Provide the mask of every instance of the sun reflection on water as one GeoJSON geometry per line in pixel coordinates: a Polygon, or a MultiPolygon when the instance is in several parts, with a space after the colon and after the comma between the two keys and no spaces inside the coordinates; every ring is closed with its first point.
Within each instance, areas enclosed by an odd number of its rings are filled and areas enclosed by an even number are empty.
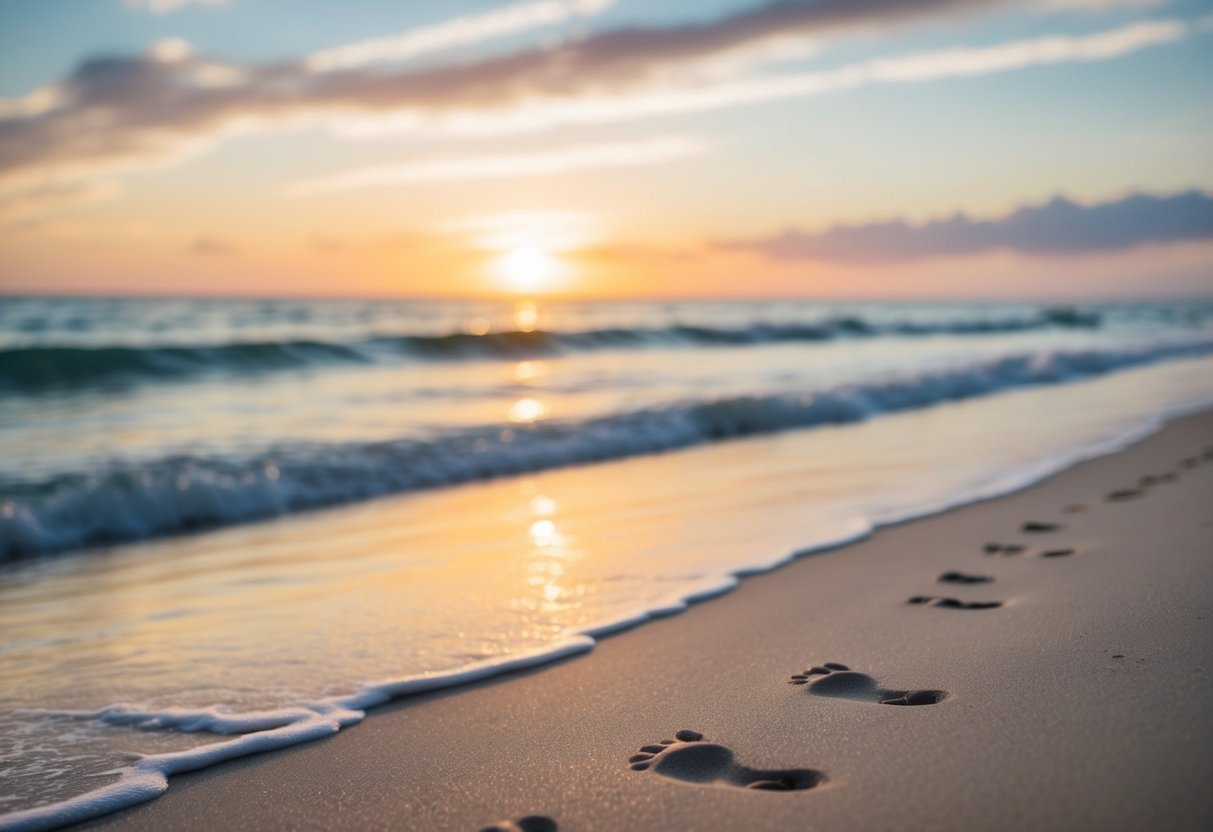
{"type": "Polygon", "coordinates": [[[542,383],[548,374],[548,370],[544,362],[529,360],[514,363],[511,372],[511,378],[515,383],[533,385],[542,383]]]}
{"type": "Polygon", "coordinates": [[[472,335],[479,336],[487,334],[491,329],[491,322],[486,317],[473,317],[462,322],[462,327],[465,333],[472,335]]]}
{"type": "Polygon", "coordinates": [[[556,502],[549,497],[542,495],[537,495],[531,498],[530,504],[531,512],[535,515],[541,517],[550,517],[555,513],[557,506],[556,502]]]}
{"type": "Polygon", "coordinates": [[[548,406],[536,399],[530,398],[517,399],[511,406],[508,413],[508,420],[515,423],[529,423],[537,421],[548,414],[548,406]]]}
{"type": "Polygon", "coordinates": [[[582,599],[591,592],[591,587],[575,580],[571,565],[582,556],[572,537],[557,518],[559,505],[555,499],[539,491],[533,480],[523,482],[523,495],[527,497],[528,523],[526,530],[532,546],[526,570],[527,595],[519,600],[519,606],[533,611],[543,617],[539,621],[545,626],[558,625],[562,631],[569,625],[559,622],[581,606],[582,599]],[[560,619],[547,619],[553,615],[559,615],[560,619]]]}
{"type": "Polygon", "coordinates": [[[531,301],[524,301],[516,304],[514,309],[513,316],[514,325],[518,331],[525,332],[532,332],[537,328],[539,319],[539,309],[537,304],[531,301]]]}

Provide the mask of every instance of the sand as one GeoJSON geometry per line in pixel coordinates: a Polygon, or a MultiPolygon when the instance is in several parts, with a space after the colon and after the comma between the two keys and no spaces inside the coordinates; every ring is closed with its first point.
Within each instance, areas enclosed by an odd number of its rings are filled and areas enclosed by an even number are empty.
{"type": "Polygon", "coordinates": [[[1083,464],[1018,494],[879,531],[870,538],[748,579],[730,594],[604,640],[591,654],[464,688],[398,701],[332,738],[174,778],[166,797],[95,821],[86,828],[121,830],[224,829],[373,829],[472,830],[537,815],[504,830],[648,830],[1205,830],[1213,828],[1213,715],[1213,460],[1202,455],[1213,443],[1213,413],[1183,419],[1125,452],[1083,464]],[[1138,490],[1141,476],[1175,475],[1138,490]]]}

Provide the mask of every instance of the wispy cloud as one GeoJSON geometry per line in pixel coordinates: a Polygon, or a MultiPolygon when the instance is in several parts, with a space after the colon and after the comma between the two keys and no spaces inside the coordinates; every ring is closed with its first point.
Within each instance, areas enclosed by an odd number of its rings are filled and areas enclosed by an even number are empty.
{"type": "Polygon", "coordinates": [[[125,5],[130,8],[148,11],[158,15],[170,13],[191,5],[208,6],[215,6],[226,5],[229,0],[125,0],[125,5]]]}
{"type": "Polygon", "coordinates": [[[1065,11],[1076,10],[1099,11],[1124,8],[1133,9],[1144,9],[1157,7],[1165,4],[1171,0],[1035,0],[1037,6],[1047,11],[1065,11]]]}
{"type": "MultiPolygon", "coordinates": [[[[455,132],[478,134],[536,130],[571,124],[592,124],[719,109],[793,98],[833,93],[877,83],[918,83],[984,75],[1060,63],[1108,60],[1186,37],[1187,25],[1173,19],[1132,24],[1108,31],[1078,36],[1047,36],[984,47],[944,49],[850,64],[833,69],[798,73],[781,73],[699,85],[650,84],[613,96],[590,95],[522,104],[508,109],[456,111],[440,117],[440,127],[455,132]]],[[[354,136],[381,135],[395,129],[416,130],[420,127],[414,116],[407,122],[353,120],[343,127],[354,136]]]]}
{"type": "Polygon", "coordinates": [[[320,72],[358,67],[377,62],[401,61],[453,48],[470,46],[489,40],[554,26],[599,14],[615,4],[615,0],[531,0],[410,30],[396,35],[376,38],[327,49],[312,54],[305,62],[310,69],[320,72]]]}
{"type": "Polygon", "coordinates": [[[47,216],[69,208],[96,202],[111,198],[117,194],[118,188],[113,182],[71,182],[67,183],[53,183],[32,187],[9,195],[0,205],[0,229],[39,223],[47,216]]]}
{"type": "Polygon", "coordinates": [[[510,250],[526,246],[532,246],[551,251],[565,251],[585,247],[597,234],[601,219],[597,215],[583,212],[557,211],[513,211],[497,214],[469,217],[443,222],[433,230],[441,234],[473,239],[481,248],[493,250],[510,250]]]}
{"type": "Polygon", "coordinates": [[[238,247],[226,240],[208,236],[202,236],[193,240],[188,249],[194,254],[207,257],[226,256],[238,253],[238,247]]]}
{"type": "Polygon", "coordinates": [[[834,91],[876,82],[918,82],[1073,61],[1104,60],[1186,36],[1187,24],[1173,20],[1143,22],[1102,33],[1044,37],[993,46],[945,50],[871,61],[808,73],[748,74],[733,80],[706,80],[694,70],[723,56],[789,37],[819,36],[846,28],[887,26],[930,15],[971,10],[997,0],[786,0],[744,10],[713,21],[658,28],[628,28],[604,32],[554,47],[539,47],[468,63],[401,72],[366,66],[317,73],[306,61],[246,66],[226,65],[195,54],[180,40],[159,44],[141,56],[86,59],[64,81],[18,100],[0,102],[0,189],[181,158],[230,133],[322,123],[364,133],[392,129],[478,132],[543,128],[565,123],[591,123],[708,109],[834,91]],[[375,120],[358,124],[359,112],[375,120]]]}
{"type": "Polygon", "coordinates": [[[592,144],[553,148],[532,152],[432,159],[397,165],[362,168],[339,174],[299,182],[287,189],[290,196],[304,196],[370,188],[470,180],[552,176],[586,170],[654,165],[701,154],[705,148],[701,142],[681,137],[660,137],[632,142],[592,144]]]}
{"type": "Polygon", "coordinates": [[[1186,25],[1175,19],[1135,23],[1110,31],[1082,36],[1047,36],[989,47],[948,49],[904,58],[869,62],[866,67],[874,81],[911,82],[934,80],[950,77],[971,76],[1048,64],[1106,60],[1127,55],[1145,48],[1182,39],[1187,33],[1186,25]]]}
{"type": "Polygon", "coordinates": [[[838,226],[816,234],[790,230],[765,239],[720,244],[725,247],[753,252],[777,259],[810,260],[851,263],[900,262],[979,253],[992,250],[1006,250],[1033,255],[1077,254],[1128,249],[1147,244],[1213,239],[1213,197],[1197,190],[1170,196],[1135,194],[1114,201],[1084,205],[1059,197],[1045,204],[1023,207],[1002,218],[981,220],[961,214],[917,225],[898,220],[851,226],[838,226]]]}
{"type": "Polygon", "coordinates": [[[645,261],[665,263],[688,262],[701,256],[706,249],[698,248],[675,248],[642,243],[625,242],[588,246],[565,254],[584,261],[632,264],[645,261]]]}
{"type": "Polygon", "coordinates": [[[96,57],[82,61],[64,81],[17,101],[0,102],[0,178],[11,179],[63,166],[111,165],[181,153],[181,144],[197,144],[240,126],[295,123],[302,119],[345,119],[355,112],[433,117],[458,111],[510,108],[527,101],[568,99],[592,93],[609,94],[645,83],[663,70],[705,60],[778,37],[827,33],[847,28],[878,26],[990,4],[999,0],[777,0],[711,21],[658,28],[625,28],[602,32],[554,47],[541,46],[469,63],[408,71],[386,71],[372,66],[317,72],[306,60],[239,67],[223,65],[177,49],[170,56],[153,50],[141,55],[96,57]],[[206,83],[229,69],[227,84],[206,83]]]}

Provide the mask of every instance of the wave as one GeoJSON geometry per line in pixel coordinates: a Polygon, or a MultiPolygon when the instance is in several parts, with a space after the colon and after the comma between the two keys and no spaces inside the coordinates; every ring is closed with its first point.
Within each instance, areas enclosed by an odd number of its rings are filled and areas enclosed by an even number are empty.
{"type": "Polygon", "coordinates": [[[253,342],[197,346],[168,346],[146,347],[122,346],[94,347],[60,346],[27,346],[0,350],[0,390],[27,392],[128,382],[191,377],[228,368],[252,372],[301,367],[315,364],[366,362],[370,359],[353,346],[336,343],[301,341],[253,342]]]}
{"type": "Polygon", "coordinates": [[[819,391],[687,401],[668,406],[619,413],[580,422],[539,422],[524,428],[491,426],[454,431],[434,439],[282,446],[253,457],[175,455],[140,464],[117,460],[96,471],[55,475],[41,481],[0,483],[0,560],[15,560],[50,552],[135,540],[231,524],[396,493],[584,463],[635,456],[750,435],[859,421],[885,414],[987,395],[1011,388],[1061,383],[1163,360],[1213,354],[1213,340],[1119,350],[1057,351],[1015,355],[954,368],[819,391]]]}
{"type": "Polygon", "coordinates": [[[734,328],[684,325],[655,328],[610,328],[576,331],[520,330],[470,334],[384,336],[349,342],[298,340],[223,343],[211,345],[100,346],[38,345],[0,349],[0,392],[32,393],[86,387],[115,386],[225,374],[245,374],[338,365],[386,363],[403,360],[432,361],[468,359],[520,359],[608,349],[732,346],[828,341],[846,338],[953,336],[1004,334],[1055,328],[1097,328],[1102,322],[1097,314],[1063,307],[1043,310],[1035,316],[997,319],[964,319],[935,323],[870,321],[860,317],[839,317],[811,323],[758,323],[734,328]]]}

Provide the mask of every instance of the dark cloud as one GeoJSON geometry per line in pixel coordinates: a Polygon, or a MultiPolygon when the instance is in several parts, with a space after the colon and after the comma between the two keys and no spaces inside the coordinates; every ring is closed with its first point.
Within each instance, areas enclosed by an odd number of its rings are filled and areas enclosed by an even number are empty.
{"type": "Polygon", "coordinates": [[[622,28],[550,48],[536,48],[471,63],[409,71],[390,71],[368,68],[315,73],[302,61],[244,67],[222,66],[187,53],[179,46],[138,56],[111,56],[86,59],[58,87],[57,101],[46,110],[0,116],[0,178],[62,166],[117,163],[188,150],[190,142],[243,119],[276,119],[316,113],[369,112],[405,109],[431,113],[473,108],[495,108],[526,100],[607,92],[647,79],[654,74],[780,36],[822,34],[841,29],[896,23],[926,15],[956,12],[993,4],[998,0],[779,0],[708,22],[660,28],[622,28]]]}
{"type": "Polygon", "coordinates": [[[1146,244],[1213,239],[1213,197],[1196,190],[1167,197],[1135,194],[1120,200],[1085,206],[1060,197],[1040,206],[1026,206],[999,220],[973,220],[963,214],[918,225],[897,221],[835,227],[818,234],[790,230],[765,239],[721,244],[779,259],[797,259],[853,263],[905,261],[970,254],[1000,249],[1035,255],[1072,254],[1122,250],[1146,244]]]}

